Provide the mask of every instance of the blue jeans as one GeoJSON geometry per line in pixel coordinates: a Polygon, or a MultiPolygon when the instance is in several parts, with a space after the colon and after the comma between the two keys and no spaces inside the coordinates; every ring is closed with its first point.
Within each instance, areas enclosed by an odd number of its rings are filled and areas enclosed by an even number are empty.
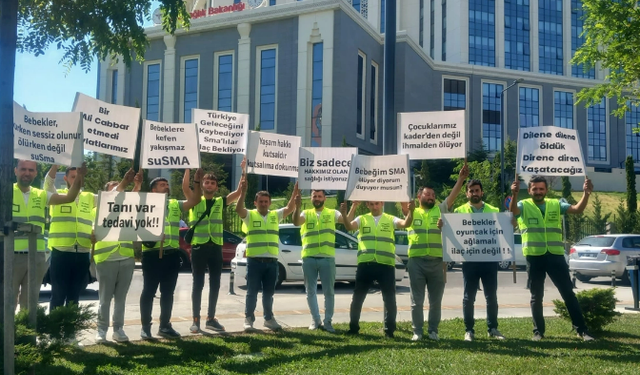
{"type": "Polygon", "coordinates": [[[325,302],[325,315],[324,324],[331,324],[332,318],[334,311],[334,289],[336,269],[335,266],[335,258],[331,257],[307,257],[302,259],[302,268],[303,272],[308,305],[314,322],[319,324],[321,321],[317,299],[317,281],[319,276],[321,281],[325,302]]]}
{"type": "Polygon", "coordinates": [[[273,319],[273,297],[278,276],[278,263],[276,258],[247,258],[247,291],[245,303],[245,317],[253,322],[256,319],[254,314],[257,302],[257,294],[262,286],[262,291],[263,315],[265,320],[269,320],[273,319]]]}

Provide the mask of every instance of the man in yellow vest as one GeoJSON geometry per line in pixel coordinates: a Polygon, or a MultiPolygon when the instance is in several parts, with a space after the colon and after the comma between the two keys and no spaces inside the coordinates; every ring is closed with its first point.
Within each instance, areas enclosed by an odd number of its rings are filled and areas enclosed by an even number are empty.
{"type": "MultiPolygon", "coordinates": [[[[480,280],[482,281],[486,301],[487,311],[487,322],[488,336],[500,339],[504,339],[504,337],[498,329],[498,323],[497,319],[498,311],[497,290],[498,268],[498,262],[463,262],[462,269],[464,290],[463,305],[463,315],[465,326],[464,341],[473,341],[475,337],[474,324],[474,304],[480,280]]],[[[466,195],[469,202],[457,208],[453,212],[470,214],[475,213],[498,213],[499,209],[483,201],[483,190],[481,180],[473,179],[467,183],[467,188],[466,195]]]]}
{"type": "Polygon", "coordinates": [[[584,192],[583,196],[577,204],[573,205],[546,197],[548,187],[546,179],[542,176],[533,176],[528,185],[529,198],[518,202],[517,198],[520,188],[520,182],[517,175],[511,187],[512,197],[509,210],[516,216],[522,235],[522,247],[529,269],[531,300],[531,306],[533,321],[533,340],[538,341],[544,338],[545,330],[545,323],[543,312],[544,283],[547,273],[560,293],[566,305],[574,327],[579,337],[586,341],[595,340],[588,331],[580,306],[574,293],[567,263],[564,256],[564,246],[562,234],[562,214],[581,214],[587,206],[589,197],[593,189],[593,185],[589,179],[585,177],[583,188],[584,192]]]}
{"type": "MultiPolygon", "coordinates": [[[[37,248],[38,253],[36,261],[37,269],[29,271],[37,273],[36,279],[39,286],[48,268],[46,260],[46,252],[44,240],[45,222],[45,207],[69,203],[74,201],[81,188],[82,179],[78,179],[67,194],[60,194],[38,189],[31,186],[37,175],[37,162],[26,160],[19,160],[14,170],[17,182],[13,186],[13,207],[12,211],[13,221],[17,223],[27,223],[39,226],[42,232],[38,235],[37,248]]],[[[20,309],[28,309],[28,254],[29,246],[27,234],[17,234],[14,239],[13,281],[14,298],[17,304],[19,298],[20,309]]]]}
{"type": "MultiPolygon", "coordinates": [[[[192,291],[192,309],[193,323],[189,330],[193,333],[200,333],[200,319],[201,301],[205,278],[205,271],[209,268],[209,295],[206,328],[216,331],[225,331],[224,327],[215,316],[219,293],[223,262],[222,246],[223,242],[223,211],[227,205],[236,202],[240,194],[239,188],[224,197],[215,197],[219,187],[217,177],[211,173],[203,175],[202,180],[194,180],[195,185],[200,185],[203,195],[196,206],[189,211],[189,227],[195,227],[192,243],[191,264],[193,278],[192,291]]],[[[183,189],[187,198],[193,194],[190,188],[184,189],[184,182],[183,189]]],[[[244,171],[245,160],[243,160],[241,166],[244,171]]],[[[189,178],[186,172],[184,177],[189,178]]]]}
{"type": "MultiPolygon", "coordinates": [[[[160,321],[158,335],[165,338],[177,338],[181,335],[174,330],[170,322],[173,304],[173,297],[180,269],[179,240],[179,234],[181,214],[187,212],[199,202],[202,192],[199,184],[195,184],[194,194],[185,201],[181,201],[174,199],[167,199],[164,234],[162,240],[150,242],[146,241],[142,242],[142,255],[143,289],[140,297],[141,331],[141,337],[144,341],[154,339],[151,333],[153,300],[156,292],[160,287],[160,321]],[[162,253],[159,252],[162,246],[162,253]]],[[[157,177],[150,182],[150,192],[170,195],[170,186],[168,180],[163,177],[157,177]]],[[[200,182],[204,174],[202,170],[197,169],[194,180],[200,182]]]]}
{"type": "Polygon", "coordinates": [[[260,191],[256,194],[254,202],[256,209],[249,210],[245,209],[245,198],[247,190],[246,174],[240,180],[241,193],[236,206],[236,211],[242,220],[247,234],[246,256],[247,260],[247,292],[245,302],[245,315],[244,330],[248,332],[252,331],[255,320],[255,312],[258,291],[262,288],[262,298],[264,326],[274,331],[282,329],[273,315],[273,298],[279,270],[278,260],[279,248],[279,223],[294,211],[294,202],[298,192],[297,182],[291,197],[286,207],[276,210],[269,210],[272,201],[268,191],[260,191]]]}
{"type": "MultiPolygon", "coordinates": [[[[95,242],[92,237],[94,244],[93,260],[96,266],[96,272],[99,285],[99,305],[97,321],[97,328],[96,343],[106,342],[106,335],[109,325],[111,301],[114,300],[113,329],[112,339],[117,342],[125,342],[130,340],[123,330],[126,298],[130,286],[135,266],[133,242],[129,241],[103,241],[95,242]]],[[[135,184],[132,192],[140,192],[142,181],[142,172],[137,173],[132,180],[131,175],[133,170],[129,170],[122,182],[112,181],[105,184],[104,191],[109,192],[117,188],[121,183],[125,187],[133,180],[135,184]]]]}
{"type": "MultiPolygon", "coordinates": [[[[438,223],[442,213],[448,213],[452,208],[455,200],[468,176],[468,167],[465,163],[459,174],[458,179],[451,192],[445,200],[436,206],[436,192],[431,186],[424,186],[419,190],[417,195],[420,205],[415,211],[412,226],[408,228],[409,242],[407,270],[409,274],[411,298],[411,309],[413,333],[412,340],[417,341],[423,338],[425,288],[427,292],[429,302],[428,335],[429,339],[439,341],[438,329],[441,318],[441,304],[445,288],[441,233],[438,223]]],[[[403,204],[403,212],[406,216],[408,212],[407,204],[403,204]]]]}
{"type": "Polygon", "coordinates": [[[346,230],[359,230],[358,241],[357,263],[355,286],[350,309],[350,327],[349,334],[358,334],[360,328],[359,323],[362,307],[370,288],[376,280],[380,287],[385,308],[384,329],[386,337],[393,338],[396,327],[396,319],[397,311],[395,291],[395,229],[407,228],[412,225],[415,202],[409,202],[407,217],[403,220],[383,212],[383,202],[374,202],[370,201],[366,203],[371,213],[352,218],[359,203],[354,201],[345,221],[346,230]]]}
{"type": "Polygon", "coordinates": [[[302,267],[308,304],[312,317],[312,322],[308,329],[315,330],[322,326],[317,299],[317,281],[319,276],[322,285],[325,310],[324,328],[327,332],[336,333],[332,325],[332,319],[334,311],[334,287],[336,271],[335,260],[335,224],[344,222],[343,217],[346,217],[346,203],[341,204],[340,211],[324,207],[326,196],[324,190],[311,190],[311,201],[314,207],[300,213],[301,203],[301,198],[300,194],[296,197],[293,218],[294,225],[301,226],[302,252],[302,267]]]}

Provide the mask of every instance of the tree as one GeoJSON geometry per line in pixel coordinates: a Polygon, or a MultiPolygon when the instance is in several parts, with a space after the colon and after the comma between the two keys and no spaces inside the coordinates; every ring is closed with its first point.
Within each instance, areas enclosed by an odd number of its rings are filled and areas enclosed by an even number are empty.
{"type": "Polygon", "coordinates": [[[608,213],[604,215],[602,213],[602,205],[600,200],[598,194],[594,194],[593,209],[594,209],[593,216],[589,219],[594,227],[597,234],[602,234],[606,232],[606,225],[612,213],[608,213]]]}
{"type": "Polygon", "coordinates": [[[635,167],[633,157],[628,155],[625,161],[625,165],[627,188],[626,202],[627,204],[628,217],[627,218],[629,222],[628,225],[632,229],[624,233],[630,233],[636,228],[637,218],[637,199],[635,167]]]}
{"type": "Polygon", "coordinates": [[[629,212],[625,206],[623,198],[622,200],[621,198],[619,204],[616,210],[616,214],[614,219],[615,227],[617,233],[632,233],[634,228],[631,224],[632,222],[629,217],[629,212]]]}
{"type": "Polygon", "coordinates": [[[566,199],[568,203],[573,204],[578,203],[575,199],[572,194],[572,186],[568,176],[564,176],[561,178],[562,184],[562,197],[566,199]]]}
{"type": "Polygon", "coordinates": [[[640,88],[637,84],[640,79],[640,56],[637,52],[640,48],[640,9],[637,5],[637,0],[621,0],[613,1],[591,0],[582,0],[582,11],[584,15],[583,33],[584,43],[576,52],[572,63],[581,66],[586,70],[594,68],[599,64],[599,69],[608,73],[603,82],[583,89],[578,95],[578,102],[583,102],[587,105],[599,104],[603,98],[617,98],[618,108],[612,112],[620,118],[633,106],[638,106],[640,102],[640,88]]]}

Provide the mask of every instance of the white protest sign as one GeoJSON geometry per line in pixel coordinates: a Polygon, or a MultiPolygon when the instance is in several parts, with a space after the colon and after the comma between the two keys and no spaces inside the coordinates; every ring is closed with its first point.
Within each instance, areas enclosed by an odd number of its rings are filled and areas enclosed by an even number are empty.
{"type": "Polygon", "coordinates": [[[518,147],[518,153],[516,163],[516,173],[522,175],[569,176],[584,176],[586,172],[584,159],[578,135],[576,129],[569,129],[552,126],[521,128],[519,132],[518,147]]]}
{"type": "Polygon", "coordinates": [[[455,213],[442,215],[443,224],[442,231],[443,261],[448,262],[485,262],[514,261],[513,228],[511,220],[511,213],[479,213],[467,214],[455,213]]]}
{"type": "Polygon", "coordinates": [[[108,103],[77,92],[72,111],[83,113],[84,149],[128,159],[134,159],[140,116],[140,109],[108,103]]]}
{"type": "Polygon", "coordinates": [[[247,173],[298,178],[298,161],[300,143],[301,139],[297,136],[290,136],[266,132],[250,131],[246,157],[247,173]]]}
{"type": "Polygon", "coordinates": [[[144,120],[143,125],[143,136],[142,148],[140,158],[141,167],[145,169],[161,169],[166,168],[175,169],[200,168],[200,156],[197,145],[198,140],[196,128],[193,123],[166,123],[144,120]]]}
{"type": "Polygon", "coordinates": [[[352,156],[357,154],[358,148],[332,147],[301,147],[299,157],[299,170],[298,181],[300,189],[333,190],[346,190],[352,156]]]}
{"type": "Polygon", "coordinates": [[[100,192],[94,230],[97,241],[157,241],[161,239],[164,232],[166,201],[166,194],[152,193],[114,192],[100,192]]]}
{"type": "Polygon", "coordinates": [[[465,130],[466,119],[464,110],[456,111],[418,112],[398,113],[398,146],[399,154],[408,154],[411,160],[424,160],[458,158],[466,158],[466,137],[465,130]]]}
{"type": "Polygon", "coordinates": [[[410,198],[409,167],[409,159],[407,155],[396,155],[374,156],[354,155],[352,158],[350,172],[345,195],[349,201],[372,201],[395,202],[408,202],[412,199],[410,198]]]}
{"type": "Polygon", "coordinates": [[[43,113],[29,112],[14,101],[13,107],[14,158],[68,166],[80,166],[83,160],[82,129],[81,114],[76,112],[60,113],[43,113]]]}
{"type": "Polygon", "coordinates": [[[193,109],[193,118],[198,130],[200,149],[201,152],[220,154],[245,154],[248,140],[249,116],[250,115],[218,111],[198,109],[193,109]]]}

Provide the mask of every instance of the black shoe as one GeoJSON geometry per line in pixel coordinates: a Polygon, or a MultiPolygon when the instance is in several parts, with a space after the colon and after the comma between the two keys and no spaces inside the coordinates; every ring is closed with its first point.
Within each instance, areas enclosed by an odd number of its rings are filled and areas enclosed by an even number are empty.
{"type": "Polygon", "coordinates": [[[394,337],[394,333],[385,332],[385,337],[388,338],[393,339],[394,337]]]}
{"type": "Polygon", "coordinates": [[[164,328],[160,328],[158,332],[158,335],[165,338],[172,339],[180,338],[181,336],[180,334],[171,327],[168,327],[164,328]]]}
{"type": "Polygon", "coordinates": [[[358,335],[359,333],[358,331],[351,329],[348,332],[347,330],[347,334],[350,335],[358,335]]]}
{"type": "Polygon", "coordinates": [[[211,330],[218,331],[225,331],[225,327],[219,323],[217,319],[215,318],[211,319],[208,319],[206,322],[206,328],[211,330]]]}

